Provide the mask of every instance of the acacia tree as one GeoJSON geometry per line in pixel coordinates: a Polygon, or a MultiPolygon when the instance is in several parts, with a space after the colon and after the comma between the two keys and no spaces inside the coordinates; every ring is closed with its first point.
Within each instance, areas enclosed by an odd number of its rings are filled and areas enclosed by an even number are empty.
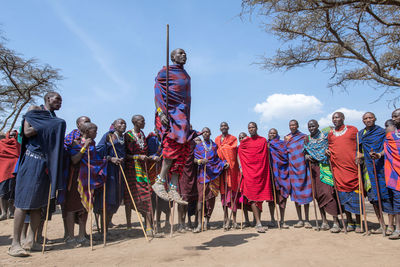
{"type": "Polygon", "coordinates": [[[325,64],[328,69],[332,70],[332,78],[329,87],[339,86],[345,88],[351,82],[365,82],[372,86],[383,90],[381,95],[392,94],[393,103],[399,102],[400,75],[400,0],[242,0],[243,14],[258,14],[264,23],[266,31],[274,33],[283,43],[283,47],[279,48],[273,57],[264,57],[261,63],[264,68],[271,70],[286,70],[307,65],[325,64]]]}
{"type": "Polygon", "coordinates": [[[37,97],[42,97],[45,93],[56,90],[56,82],[62,78],[59,73],[59,71],[46,64],[41,66],[35,59],[24,59],[14,51],[5,47],[3,38],[0,42],[0,131],[7,129],[13,129],[21,113],[28,104],[34,104],[37,97]]]}

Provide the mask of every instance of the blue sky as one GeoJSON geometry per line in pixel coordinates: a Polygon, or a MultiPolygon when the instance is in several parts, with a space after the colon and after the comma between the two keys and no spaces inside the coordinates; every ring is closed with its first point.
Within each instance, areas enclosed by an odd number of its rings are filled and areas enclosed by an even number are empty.
{"type": "Polygon", "coordinates": [[[380,126],[390,117],[392,108],[387,106],[385,99],[375,102],[380,92],[366,85],[352,85],[346,93],[339,89],[332,92],[327,87],[330,75],[322,66],[297,69],[286,72],[266,72],[257,63],[262,55],[272,55],[281,43],[273,36],[263,31],[257,18],[240,18],[241,0],[199,1],[190,0],[150,1],[124,1],[30,0],[2,1],[2,11],[0,15],[0,29],[8,40],[8,46],[28,57],[34,57],[59,69],[64,78],[58,85],[63,98],[63,106],[57,115],[67,120],[67,131],[75,129],[75,119],[81,115],[88,115],[99,127],[98,136],[102,136],[114,119],[122,117],[128,122],[128,129],[133,128],[130,119],[134,114],[143,114],[146,119],[146,134],[154,128],[154,78],[165,62],[165,25],[170,23],[170,48],[183,48],[187,51],[188,61],[185,67],[192,79],[192,113],[191,121],[195,129],[201,130],[204,126],[210,127],[214,138],[219,134],[219,123],[226,120],[230,125],[231,133],[237,136],[240,131],[247,131],[247,122],[252,121],[259,123],[259,134],[265,136],[269,128],[276,127],[282,136],[288,133],[288,120],[298,118],[303,132],[308,119],[317,119],[324,125],[328,124],[330,114],[339,109],[344,110],[349,124],[362,127],[361,114],[366,111],[376,112],[380,126]]]}

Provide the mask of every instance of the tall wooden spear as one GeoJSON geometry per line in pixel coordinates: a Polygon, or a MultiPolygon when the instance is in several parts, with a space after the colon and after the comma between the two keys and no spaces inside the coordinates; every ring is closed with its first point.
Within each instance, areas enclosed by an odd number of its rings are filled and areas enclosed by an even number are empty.
{"type": "Polygon", "coordinates": [[[169,98],[168,94],[169,84],[169,24],[167,24],[166,27],[166,34],[167,32],[166,41],[166,99],[165,97],[166,115],[169,120],[168,98],[169,98]]]}
{"type": "Polygon", "coordinates": [[[332,174],[332,178],[337,201],[338,201],[339,210],[342,223],[345,232],[347,235],[347,227],[344,221],[343,213],[342,208],[342,207],[338,193],[337,185],[336,184],[336,180],[334,176],[333,169],[331,164],[331,160],[329,159],[328,158],[330,169],[332,174]]]}
{"type": "MultiPolygon", "coordinates": [[[[375,180],[377,193],[378,203],[379,210],[380,222],[382,230],[382,233],[385,238],[386,235],[386,226],[384,222],[382,210],[382,206],[380,194],[380,189],[379,187],[377,174],[375,160],[371,158],[373,164],[373,168],[375,180]]],[[[371,150],[372,154],[374,152],[372,148],[371,150]]]]}
{"type": "Polygon", "coordinates": [[[89,208],[88,206],[90,217],[90,246],[92,251],[93,249],[93,222],[92,211],[92,207],[91,203],[92,199],[91,189],[90,185],[91,179],[90,174],[91,176],[90,167],[90,147],[89,147],[87,152],[88,154],[88,184],[89,202],[89,208]]]}
{"type": "Polygon", "coordinates": [[[318,222],[317,211],[317,207],[315,197],[315,186],[313,177],[312,172],[312,168],[310,160],[309,163],[309,168],[311,181],[312,189],[313,205],[314,206],[315,218],[317,231],[319,231],[320,230],[318,222]]]}
{"type": "MultiPolygon", "coordinates": [[[[366,215],[365,205],[364,192],[364,185],[362,181],[361,167],[359,162],[357,165],[358,169],[358,173],[359,191],[360,213],[360,222],[361,228],[363,231],[363,226],[362,222],[364,219],[364,223],[366,234],[368,235],[369,233],[366,215]]],[[[359,136],[357,133],[357,155],[358,157],[360,153],[359,150],[359,136]]]]}

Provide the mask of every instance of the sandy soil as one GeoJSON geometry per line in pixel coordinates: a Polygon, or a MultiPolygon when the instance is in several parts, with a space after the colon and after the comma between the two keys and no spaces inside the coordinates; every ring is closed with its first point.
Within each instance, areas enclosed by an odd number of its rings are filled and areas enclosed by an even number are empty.
{"type": "MultiPolygon", "coordinates": [[[[175,233],[172,238],[166,235],[162,238],[156,238],[146,242],[135,215],[133,215],[134,226],[132,230],[126,230],[124,208],[120,208],[113,220],[117,227],[111,229],[107,246],[103,247],[101,236],[96,233],[95,237],[97,241],[92,252],[89,247],[71,249],[66,247],[63,242],[63,226],[60,214],[55,214],[48,228],[48,237],[56,242],[51,246],[52,250],[44,253],[33,253],[31,257],[25,258],[13,258],[7,255],[7,250],[11,242],[13,220],[0,221],[0,266],[12,265],[61,266],[81,265],[96,266],[178,266],[225,266],[229,265],[240,266],[359,266],[400,266],[400,241],[393,241],[378,235],[365,236],[353,232],[346,235],[342,233],[338,234],[307,229],[296,229],[292,227],[288,230],[270,229],[264,234],[257,234],[253,228],[248,228],[241,230],[232,230],[224,232],[222,228],[223,211],[220,202],[217,203],[212,220],[212,225],[220,228],[197,234],[189,232],[182,234],[175,233]]],[[[288,224],[293,225],[297,218],[293,202],[288,202],[287,216],[288,224]]],[[[379,226],[370,206],[368,217],[370,228],[379,226]]],[[[264,203],[263,221],[265,225],[269,219],[268,208],[264,203]]],[[[310,211],[310,218],[314,219],[312,205],[310,211]]]]}

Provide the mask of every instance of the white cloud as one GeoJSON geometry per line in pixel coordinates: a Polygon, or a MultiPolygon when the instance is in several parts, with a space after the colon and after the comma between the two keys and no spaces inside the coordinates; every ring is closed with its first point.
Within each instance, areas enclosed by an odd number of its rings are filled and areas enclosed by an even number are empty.
{"type": "Polygon", "coordinates": [[[350,109],[343,107],[338,109],[324,117],[321,118],[318,122],[320,126],[320,128],[323,128],[332,125],[332,117],[333,113],[338,112],[342,112],[345,116],[345,124],[360,126],[362,123],[362,117],[365,112],[366,111],[361,111],[354,109],[350,109]]]}
{"type": "Polygon", "coordinates": [[[263,102],[258,104],[254,107],[254,111],[261,114],[261,121],[265,122],[270,121],[274,119],[282,119],[303,118],[312,115],[317,114],[322,112],[322,105],[321,101],[314,96],[309,96],[302,94],[272,94],[263,102]]]}

